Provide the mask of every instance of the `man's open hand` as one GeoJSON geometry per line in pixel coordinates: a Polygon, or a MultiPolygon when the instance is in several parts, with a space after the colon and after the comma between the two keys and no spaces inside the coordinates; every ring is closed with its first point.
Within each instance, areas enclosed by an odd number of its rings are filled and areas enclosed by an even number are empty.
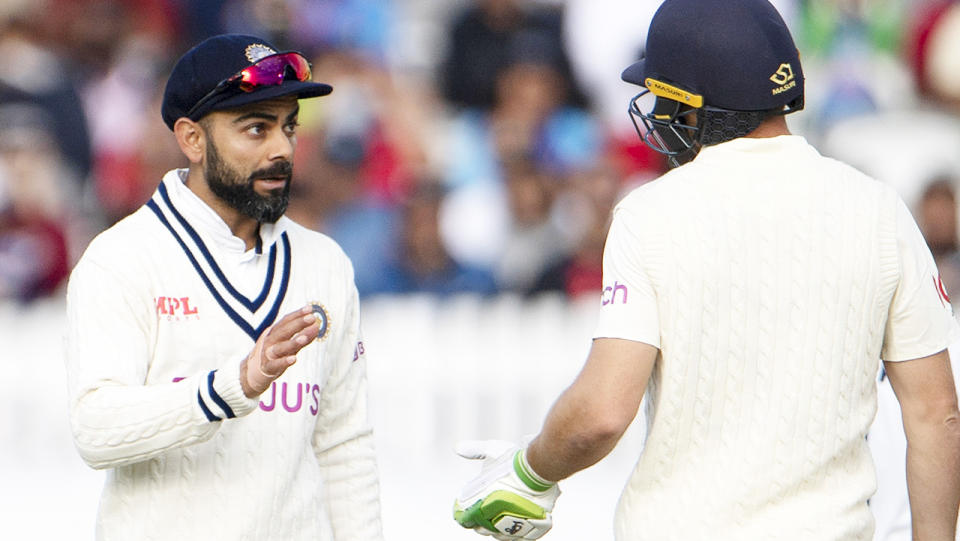
{"type": "Polygon", "coordinates": [[[241,384],[245,395],[249,398],[259,396],[288,368],[296,362],[296,354],[318,336],[319,324],[313,313],[311,306],[307,305],[299,310],[286,315],[263,333],[256,342],[253,349],[241,366],[240,375],[241,384]]]}

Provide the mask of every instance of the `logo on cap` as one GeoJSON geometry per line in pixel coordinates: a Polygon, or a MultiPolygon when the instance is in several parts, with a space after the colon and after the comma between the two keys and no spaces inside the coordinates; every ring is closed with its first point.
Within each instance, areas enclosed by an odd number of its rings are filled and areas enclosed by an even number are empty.
{"type": "Polygon", "coordinates": [[[645,85],[654,95],[680,102],[695,108],[699,108],[703,106],[703,99],[701,95],[695,94],[658,80],[648,77],[645,81],[645,85]]]}
{"type": "Polygon", "coordinates": [[[788,63],[782,63],[774,74],[768,79],[779,86],[772,90],[772,94],[776,95],[795,87],[796,83],[795,77],[791,65],[788,63]]]}
{"type": "Polygon", "coordinates": [[[245,53],[246,57],[252,65],[266,57],[276,54],[275,50],[263,44],[257,43],[247,46],[245,53]]]}

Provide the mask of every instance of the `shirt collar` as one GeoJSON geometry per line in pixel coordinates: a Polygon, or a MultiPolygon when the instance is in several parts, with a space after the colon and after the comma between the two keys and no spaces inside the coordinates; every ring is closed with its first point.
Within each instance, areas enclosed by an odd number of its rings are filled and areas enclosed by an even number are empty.
{"type": "Polygon", "coordinates": [[[785,150],[804,150],[816,152],[809,144],[804,137],[797,135],[779,135],[781,136],[759,138],[741,137],[722,143],[705,147],[701,149],[695,161],[706,161],[728,153],[750,154],[752,156],[759,156],[770,155],[778,159],[782,158],[781,152],[785,150]]]}
{"type": "MultiPolygon", "coordinates": [[[[234,235],[227,224],[215,211],[185,185],[188,169],[176,169],[168,172],[162,179],[173,204],[190,223],[208,239],[226,251],[239,254],[247,252],[245,241],[234,235]]],[[[286,228],[287,217],[282,217],[275,223],[260,223],[259,240],[257,247],[249,251],[252,256],[267,252],[286,228]]]]}

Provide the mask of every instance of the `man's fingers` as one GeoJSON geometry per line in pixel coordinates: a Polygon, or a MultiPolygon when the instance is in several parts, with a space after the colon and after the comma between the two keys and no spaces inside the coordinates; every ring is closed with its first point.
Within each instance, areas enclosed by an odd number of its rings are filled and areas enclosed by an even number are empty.
{"type": "Polygon", "coordinates": [[[273,337],[272,343],[266,346],[265,350],[268,354],[268,359],[275,359],[286,356],[294,355],[304,347],[315,339],[319,330],[319,326],[315,321],[285,340],[276,340],[277,337],[273,337]]]}
{"type": "Polygon", "coordinates": [[[279,341],[265,347],[263,351],[262,368],[265,373],[278,375],[296,362],[296,354],[315,339],[319,330],[319,325],[314,321],[313,323],[287,340],[279,341]]]}
{"type": "Polygon", "coordinates": [[[287,340],[310,325],[316,322],[316,318],[313,314],[311,307],[308,305],[296,311],[286,315],[272,326],[267,338],[272,341],[278,341],[287,340]]]}

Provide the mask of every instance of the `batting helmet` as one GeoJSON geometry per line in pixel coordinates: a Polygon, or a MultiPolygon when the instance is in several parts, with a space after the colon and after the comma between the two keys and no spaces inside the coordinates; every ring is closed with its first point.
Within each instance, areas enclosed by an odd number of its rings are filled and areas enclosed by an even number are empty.
{"type": "Polygon", "coordinates": [[[642,86],[646,89],[632,99],[629,110],[638,132],[646,144],[655,150],[669,156],[675,165],[692,159],[701,146],[716,144],[749,134],[769,115],[790,113],[803,108],[804,80],[798,51],[787,27],[777,10],[766,0],[666,0],[654,15],[649,28],[644,57],[621,73],[624,81],[642,86]],[[649,93],[655,96],[653,108],[648,114],[641,110],[640,98],[649,93]],[[636,123],[639,118],[645,129],[636,123]]]}

